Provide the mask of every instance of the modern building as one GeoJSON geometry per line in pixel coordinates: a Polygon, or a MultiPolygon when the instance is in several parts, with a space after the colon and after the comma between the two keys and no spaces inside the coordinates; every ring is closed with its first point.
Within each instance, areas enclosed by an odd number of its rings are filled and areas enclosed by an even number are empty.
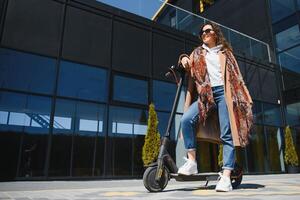
{"type": "MultiPolygon", "coordinates": [[[[101,3],[93,0],[0,0],[0,70],[0,155],[1,159],[0,180],[27,180],[97,178],[132,178],[141,177],[144,169],[141,157],[141,152],[147,127],[148,104],[154,102],[159,120],[159,132],[163,135],[169,117],[176,88],[175,81],[164,76],[169,66],[177,63],[178,55],[191,52],[198,45],[197,28],[205,19],[169,4],[164,4],[188,20],[193,19],[196,24],[182,23],[182,26],[171,24],[164,23],[162,19],[153,21],[101,3]]],[[[256,38],[222,25],[223,30],[236,50],[236,55],[246,82],[254,101],[255,124],[249,146],[244,149],[238,149],[237,159],[244,167],[245,173],[285,173],[282,150],[283,144],[283,129],[286,125],[285,108],[281,78],[282,72],[272,51],[272,44],[261,38],[256,38]]],[[[218,145],[199,141],[199,168],[200,172],[218,170],[217,161],[218,145]]],[[[183,90],[171,134],[172,144],[170,152],[174,158],[180,118],[183,112],[182,106],[184,94],[183,90]]],[[[299,135],[297,147],[299,153],[299,135]]]]}

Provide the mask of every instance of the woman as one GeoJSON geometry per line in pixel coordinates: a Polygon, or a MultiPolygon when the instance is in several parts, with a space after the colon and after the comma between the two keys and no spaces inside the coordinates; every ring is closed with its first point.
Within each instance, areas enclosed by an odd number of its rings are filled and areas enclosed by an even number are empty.
{"type": "Polygon", "coordinates": [[[207,22],[201,27],[199,36],[200,44],[189,56],[184,54],[179,57],[179,61],[189,73],[188,89],[184,107],[184,113],[181,120],[182,133],[188,157],[185,164],[179,168],[178,174],[190,175],[198,173],[196,159],[196,124],[200,123],[204,126],[210,122],[208,117],[211,110],[216,108],[218,112],[220,131],[220,138],[223,144],[223,174],[219,173],[220,177],[216,187],[216,191],[228,191],[232,190],[230,176],[235,164],[235,146],[244,146],[248,144],[248,137],[252,124],[253,117],[251,108],[253,103],[250,95],[246,87],[239,69],[238,64],[232,52],[232,49],[224,37],[218,25],[211,22],[207,22]],[[198,100],[192,103],[193,96],[192,95],[195,88],[198,96],[198,100]]]}

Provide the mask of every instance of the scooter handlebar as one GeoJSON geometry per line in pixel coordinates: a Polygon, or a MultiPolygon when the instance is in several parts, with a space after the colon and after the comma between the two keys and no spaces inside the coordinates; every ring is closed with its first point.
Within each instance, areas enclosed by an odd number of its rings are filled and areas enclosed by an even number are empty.
{"type": "Polygon", "coordinates": [[[172,72],[176,71],[180,73],[184,73],[185,71],[184,66],[183,68],[182,64],[178,64],[180,65],[174,65],[170,66],[168,72],[166,73],[165,74],[166,77],[169,77],[172,73],[172,72]]]}

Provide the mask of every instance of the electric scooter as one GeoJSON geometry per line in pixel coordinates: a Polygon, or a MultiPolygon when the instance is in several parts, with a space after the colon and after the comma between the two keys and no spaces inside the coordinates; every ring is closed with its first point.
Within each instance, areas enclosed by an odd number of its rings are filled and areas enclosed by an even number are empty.
{"type": "MultiPolygon", "coordinates": [[[[206,181],[204,187],[208,186],[209,181],[216,181],[220,175],[217,172],[201,173],[196,174],[187,176],[187,175],[178,174],[178,169],[174,161],[168,152],[169,145],[170,141],[170,132],[180,95],[180,92],[182,88],[185,75],[185,68],[180,64],[169,67],[169,71],[165,74],[167,77],[172,74],[176,80],[177,84],[177,89],[170,116],[165,134],[161,141],[161,143],[158,157],[156,162],[153,163],[148,166],[143,175],[143,182],[146,189],[150,192],[160,192],[164,190],[167,185],[169,180],[173,178],[177,181],[206,181]],[[178,82],[177,73],[180,77],[178,82]]],[[[241,184],[242,180],[243,172],[241,167],[235,162],[235,167],[231,174],[231,180],[233,188],[237,187],[241,184]]]]}

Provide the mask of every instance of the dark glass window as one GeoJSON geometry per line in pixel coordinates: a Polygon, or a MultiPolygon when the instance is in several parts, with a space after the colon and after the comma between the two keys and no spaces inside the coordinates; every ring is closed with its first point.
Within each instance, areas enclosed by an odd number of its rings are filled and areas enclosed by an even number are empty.
{"type": "Polygon", "coordinates": [[[251,48],[252,50],[251,52],[253,57],[260,59],[260,60],[269,61],[268,49],[267,46],[263,43],[259,42],[255,40],[250,40],[251,44],[251,48]]]}
{"type": "Polygon", "coordinates": [[[268,157],[268,161],[269,171],[272,172],[281,172],[281,166],[283,170],[284,168],[284,163],[283,158],[281,132],[279,128],[275,127],[268,127],[267,125],[266,130],[266,137],[268,157]]]}
{"type": "Polygon", "coordinates": [[[300,57],[299,59],[300,51],[300,46],[296,46],[298,47],[293,48],[278,54],[279,60],[280,65],[283,67],[298,73],[300,73],[300,57]]]}
{"type": "MultiPolygon", "coordinates": [[[[197,144],[197,152],[196,156],[198,163],[200,173],[201,172],[209,172],[218,170],[217,167],[217,162],[218,158],[217,149],[218,145],[211,143],[202,141],[198,141],[197,144]]],[[[181,159],[180,157],[179,159],[181,159]]]]}
{"type": "Polygon", "coordinates": [[[103,175],[103,170],[104,142],[105,106],[97,104],[65,100],[59,99],[56,104],[56,107],[54,121],[54,127],[52,139],[52,143],[49,172],[49,176],[92,176],[93,170],[94,153],[96,150],[96,175],[103,175]]]}
{"type": "Polygon", "coordinates": [[[34,92],[48,94],[52,94],[54,86],[55,78],[55,61],[56,60],[40,56],[15,51],[6,49],[0,49],[0,72],[0,87],[5,88],[18,90],[30,92],[34,92]]]}
{"type": "Polygon", "coordinates": [[[122,101],[140,104],[148,104],[148,82],[144,80],[140,80],[132,78],[116,75],[114,77],[114,81],[113,86],[114,84],[113,93],[113,100],[122,101]]]}
{"type": "Polygon", "coordinates": [[[46,154],[47,142],[49,130],[49,123],[51,107],[51,99],[46,97],[41,97],[37,96],[20,94],[8,92],[0,92],[0,116],[1,120],[0,127],[0,154],[2,161],[2,167],[6,169],[0,172],[0,177],[10,176],[14,179],[16,174],[20,177],[29,177],[44,176],[44,171],[46,154]],[[1,172],[8,173],[6,174],[1,174],[1,172]],[[17,162],[19,166],[17,171],[17,162]]]}
{"type": "Polygon", "coordinates": [[[247,152],[248,170],[250,172],[265,172],[266,168],[267,159],[266,154],[265,144],[264,127],[259,125],[254,125],[254,126],[251,132],[250,142],[248,146],[247,144],[246,150],[247,152]]]}
{"type": "Polygon", "coordinates": [[[176,92],[176,85],[171,83],[160,81],[153,81],[153,98],[155,106],[156,109],[160,110],[171,111],[172,107],[176,92]]]}
{"type": "Polygon", "coordinates": [[[279,106],[275,104],[263,103],[264,117],[264,124],[271,125],[280,126],[282,125],[281,114],[280,108],[279,106]]]}
{"type": "Polygon", "coordinates": [[[108,172],[108,173],[115,175],[113,176],[124,175],[129,176],[127,175],[137,174],[141,175],[143,170],[142,153],[142,148],[144,141],[144,136],[147,131],[147,116],[148,114],[146,110],[133,109],[129,108],[115,107],[110,107],[109,120],[109,140],[112,145],[110,145],[111,158],[108,159],[110,163],[111,167],[108,172]]]}
{"type": "Polygon", "coordinates": [[[294,13],[295,11],[295,9],[294,0],[288,0],[284,1],[278,0],[271,0],[271,8],[272,22],[274,23],[294,13]]]}
{"type": "Polygon", "coordinates": [[[300,43],[300,36],[299,25],[294,25],[296,26],[289,27],[288,29],[284,30],[283,31],[276,34],[277,51],[282,51],[290,47],[300,43]]]}
{"type": "MultiPolygon", "coordinates": [[[[158,122],[159,120],[158,127],[161,136],[162,138],[165,134],[167,127],[170,115],[170,113],[162,112],[157,112],[158,122]]],[[[179,116],[176,116],[175,114],[175,119],[173,121],[172,126],[170,132],[171,139],[175,139],[175,124],[180,122],[180,120],[178,121],[179,116]]]]}
{"type": "Polygon", "coordinates": [[[262,103],[257,101],[254,101],[253,107],[252,108],[254,120],[254,123],[262,124],[263,122],[263,116],[262,107],[262,103]]]}
{"type": "Polygon", "coordinates": [[[107,97],[107,71],[103,69],[75,63],[63,61],[61,63],[59,79],[58,88],[58,95],[63,96],[72,97],[80,99],[84,99],[98,101],[106,101],[107,97]]]}
{"type": "Polygon", "coordinates": [[[291,126],[295,126],[299,124],[300,124],[300,104],[298,103],[292,103],[294,104],[290,104],[286,106],[286,116],[287,124],[289,124],[291,126]]]}
{"type": "Polygon", "coordinates": [[[250,41],[250,39],[249,38],[244,36],[237,32],[233,31],[229,31],[230,37],[230,42],[235,52],[242,55],[251,56],[250,41]]]}

